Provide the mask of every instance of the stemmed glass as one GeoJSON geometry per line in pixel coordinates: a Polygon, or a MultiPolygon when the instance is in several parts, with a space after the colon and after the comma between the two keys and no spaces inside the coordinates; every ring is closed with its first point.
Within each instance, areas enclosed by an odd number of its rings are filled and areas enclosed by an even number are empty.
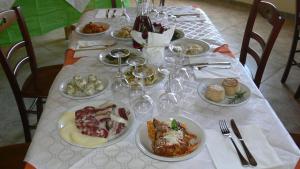
{"type": "Polygon", "coordinates": [[[116,74],[115,75],[114,80],[111,86],[113,93],[116,98],[116,99],[120,99],[124,93],[126,89],[126,87],[124,85],[123,81],[125,77],[124,76],[121,70],[121,68],[122,60],[121,60],[124,55],[124,53],[120,52],[118,52],[111,56],[118,59],[118,70],[116,74]]]}
{"type": "Polygon", "coordinates": [[[130,25],[130,22],[131,20],[128,14],[127,13],[125,6],[125,4],[124,0],[121,0],[122,13],[120,17],[120,25],[122,26],[126,26],[130,25]]]}
{"type": "Polygon", "coordinates": [[[133,76],[135,77],[134,82],[132,87],[134,88],[135,87],[139,89],[137,90],[141,90],[141,95],[140,95],[131,102],[133,110],[138,119],[142,120],[142,121],[150,117],[153,109],[153,99],[148,95],[147,94],[144,88],[145,84],[144,84],[146,79],[154,75],[154,72],[150,71],[145,66],[145,59],[140,57],[129,58],[128,61],[129,65],[133,66],[134,70],[133,71],[133,76]]]}
{"type": "Polygon", "coordinates": [[[164,26],[168,26],[168,15],[164,8],[163,4],[161,3],[160,2],[156,18],[158,22],[162,24],[164,26]]]}

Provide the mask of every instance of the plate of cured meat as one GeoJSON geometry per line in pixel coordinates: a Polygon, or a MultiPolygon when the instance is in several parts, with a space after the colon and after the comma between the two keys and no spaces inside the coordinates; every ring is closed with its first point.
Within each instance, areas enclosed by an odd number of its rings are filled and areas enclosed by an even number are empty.
{"type": "Polygon", "coordinates": [[[205,142],[205,135],[204,131],[197,123],[190,119],[186,117],[180,116],[164,116],[162,117],[155,117],[140,125],[139,129],[137,130],[136,137],[136,143],[139,149],[146,155],[154,159],[162,161],[181,161],[189,159],[197,155],[201,150],[204,146],[205,142]]]}
{"type": "Polygon", "coordinates": [[[58,122],[59,133],[62,139],[71,144],[77,146],[87,148],[95,148],[107,146],[111,145],[118,142],[123,139],[128,135],[134,120],[134,115],[124,106],[119,103],[117,104],[111,101],[95,101],[76,106],[66,111],[60,118],[58,122]]]}

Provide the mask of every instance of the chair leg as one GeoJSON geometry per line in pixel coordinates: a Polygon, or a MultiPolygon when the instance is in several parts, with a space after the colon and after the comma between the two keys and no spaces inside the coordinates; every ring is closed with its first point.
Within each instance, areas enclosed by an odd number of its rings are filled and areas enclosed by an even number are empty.
{"type": "Polygon", "coordinates": [[[300,84],[296,92],[295,97],[296,99],[300,98],[300,84]]]}
{"type": "Polygon", "coordinates": [[[36,103],[37,109],[37,120],[39,121],[41,115],[43,111],[43,99],[42,98],[38,98],[36,103]]]}
{"type": "Polygon", "coordinates": [[[286,68],[285,69],[284,73],[281,80],[282,83],[285,83],[289,74],[290,70],[292,66],[296,50],[298,42],[299,30],[298,32],[297,27],[294,34],[294,36],[293,41],[289,57],[286,68]]]}
{"type": "Polygon", "coordinates": [[[26,144],[27,143],[31,142],[31,135],[29,121],[27,116],[27,112],[21,112],[21,117],[23,128],[24,135],[25,139],[26,144]]]}

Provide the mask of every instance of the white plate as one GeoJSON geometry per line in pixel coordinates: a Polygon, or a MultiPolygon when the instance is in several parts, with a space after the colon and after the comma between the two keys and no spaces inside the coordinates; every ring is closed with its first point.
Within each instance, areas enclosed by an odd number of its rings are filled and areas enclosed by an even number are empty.
{"type": "Polygon", "coordinates": [[[131,36],[130,38],[125,38],[117,37],[116,34],[119,30],[114,30],[116,31],[112,31],[111,34],[112,37],[118,40],[128,41],[132,40],[131,36]]]}
{"type": "Polygon", "coordinates": [[[108,23],[102,22],[92,22],[94,23],[107,25],[108,27],[108,29],[102,32],[96,33],[89,33],[91,34],[84,33],[81,31],[84,27],[86,24],[80,25],[76,27],[75,32],[81,35],[86,36],[94,36],[101,35],[108,31],[110,29],[110,25],[108,23]]]}
{"type": "MultiPolygon", "coordinates": [[[[109,138],[107,142],[103,143],[99,142],[99,144],[90,145],[82,143],[78,143],[75,141],[71,139],[66,139],[64,135],[69,133],[63,133],[62,129],[71,125],[73,125],[69,123],[73,123],[75,128],[77,129],[76,133],[81,132],[76,128],[75,123],[75,111],[76,111],[83,108],[87,106],[99,106],[107,101],[108,100],[97,100],[99,101],[95,101],[82,104],[69,109],[64,115],[62,115],[58,121],[58,126],[60,137],[67,142],[72,145],[81,147],[86,148],[92,148],[105,147],[116,143],[124,139],[130,133],[132,125],[133,125],[134,121],[134,117],[133,113],[130,113],[128,117],[128,124],[124,130],[116,137],[110,139],[109,138]],[[67,112],[71,116],[64,116],[67,112]]],[[[92,136],[88,136],[81,134],[80,133],[80,138],[85,139],[85,138],[89,138],[92,136]]],[[[129,109],[125,107],[125,106],[121,104],[117,104],[117,107],[123,107],[128,111],[129,109]]],[[[96,139],[100,139],[102,138],[92,137],[96,139]]]]}
{"type": "MultiPolygon", "coordinates": [[[[66,93],[65,92],[66,87],[69,82],[73,79],[73,77],[65,80],[59,85],[59,90],[61,94],[65,97],[72,99],[87,99],[95,97],[101,95],[102,93],[107,87],[109,83],[109,82],[108,78],[104,76],[100,76],[100,77],[96,75],[97,77],[97,79],[101,80],[103,84],[103,90],[97,92],[92,95],[89,96],[85,95],[79,96],[79,95],[77,96],[69,95],[66,93]]],[[[88,78],[86,77],[90,74],[95,74],[93,73],[79,73],[81,74],[77,74],[75,75],[79,75],[83,77],[84,78],[88,78]]]]}
{"type": "Polygon", "coordinates": [[[204,146],[205,142],[206,139],[204,130],[200,127],[197,123],[190,119],[182,116],[163,116],[161,117],[155,117],[156,119],[161,120],[170,120],[174,119],[182,123],[186,124],[187,128],[188,131],[196,135],[200,140],[199,139],[199,144],[196,150],[195,150],[191,153],[183,156],[177,157],[166,157],[155,155],[152,150],[152,144],[150,139],[148,136],[147,126],[146,122],[142,124],[141,124],[136,133],[136,138],[135,136],[136,143],[139,149],[146,155],[154,159],[162,161],[174,162],[175,161],[181,161],[189,159],[195,156],[201,151],[204,146]]]}
{"type": "Polygon", "coordinates": [[[239,106],[242,104],[246,103],[249,99],[251,95],[251,92],[249,88],[244,84],[240,82],[240,91],[242,92],[246,92],[241,100],[238,100],[237,103],[234,103],[230,104],[229,102],[232,97],[227,96],[226,95],[224,100],[220,102],[215,102],[208,99],[205,96],[206,89],[208,85],[213,84],[217,84],[222,85],[222,83],[223,79],[212,79],[208,80],[202,84],[199,85],[197,89],[198,93],[203,100],[207,102],[215,105],[228,107],[233,106],[239,106]]]}
{"type": "MultiPolygon", "coordinates": [[[[108,62],[106,58],[106,57],[110,52],[112,49],[116,49],[115,48],[111,48],[111,49],[100,53],[98,58],[100,62],[104,64],[105,65],[109,66],[113,66],[118,67],[118,64],[113,64],[108,62]]],[[[132,53],[138,56],[142,56],[142,53],[141,52],[137,50],[132,48],[122,47],[115,47],[118,48],[125,48],[129,50],[130,52],[131,53],[132,53]]],[[[128,65],[126,61],[125,63],[124,63],[120,65],[124,66],[128,65]]],[[[131,57],[130,55],[129,57],[131,57]]]]}
{"type": "Polygon", "coordinates": [[[173,51],[173,47],[176,46],[181,46],[183,49],[184,50],[188,48],[190,46],[194,44],[196,44],[202,47],[203,49],[204,50],[199,53],[194,55],[191,55],[183,54],[184,56],[189,57],[201,56],[202,55],[210,50],[210,46],[206,42],[201,40],[190,39],[182,38],[184,39],[179,39],[171,42],[169,46],[169,49],[172,53],[177,54],[178,54],[177,52],[173,51]]]}

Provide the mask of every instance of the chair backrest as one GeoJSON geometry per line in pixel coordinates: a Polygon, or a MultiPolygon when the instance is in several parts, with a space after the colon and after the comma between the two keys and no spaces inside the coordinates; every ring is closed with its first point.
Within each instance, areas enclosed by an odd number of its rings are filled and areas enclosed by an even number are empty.
{"type": "MultiPolygon", "coordinates": [[[[20,87],[17,80],[17,75],[19,70],[24,64],[29,62],[30,67],[33,77],[35,77],[35,73],[37,68],[36,60],[31,40],[23,17],[21,13],[20,7],[14,7],[13,9],[0,12],[0,32],[1,32],[10,27],[13,23],[17,23],[21,34],[23,39],[19,42],[11,46],[5,54],[0,48],[0,61],[4,71],[7,77],[14,94],[20,113],[23,124],[28,124],[28,120],[26,112],[26,106],[25,106],[20,87]],[[15,52],[19,49],[25,47],[27,56],[22,58],[16,63],[14,67],[10,63],[15,52]]],[[[26,141],[30,140],[29,136],[25,134],[25,139],[26,141]]]]}
{"type": "Polygon", "coordinates": [[[165,0],[160,0],[160,4],[161,6],[165,6],[165,0]]]}
{"type": "Polygon", "coordinates": [[[255,85],[259,88],[263,74],[269,57],[275,42],[281,29],[284,22],[284,18],[280,14],[279,12],[273,4],[260,0],[254,0],[250,13],[247,23],[243,39],[240,56],[240,62],[245,66],[247,54],[251,55],[254,59],[257,65],[257,70],[254,79],[255,85]],[[253,31],[254,24],[258,13],[272,26],[272,29],[266,42],[258,33],[253,31]],[[256,40],[259,44],[262,49],[262,53],[261,56],[252,48],[249,45],[251,39],[256,40]]]}
{"type": "Polygon", "coordinates": [[[116,0],[111,0],[112,8],[117,8],[116,0]]]}

